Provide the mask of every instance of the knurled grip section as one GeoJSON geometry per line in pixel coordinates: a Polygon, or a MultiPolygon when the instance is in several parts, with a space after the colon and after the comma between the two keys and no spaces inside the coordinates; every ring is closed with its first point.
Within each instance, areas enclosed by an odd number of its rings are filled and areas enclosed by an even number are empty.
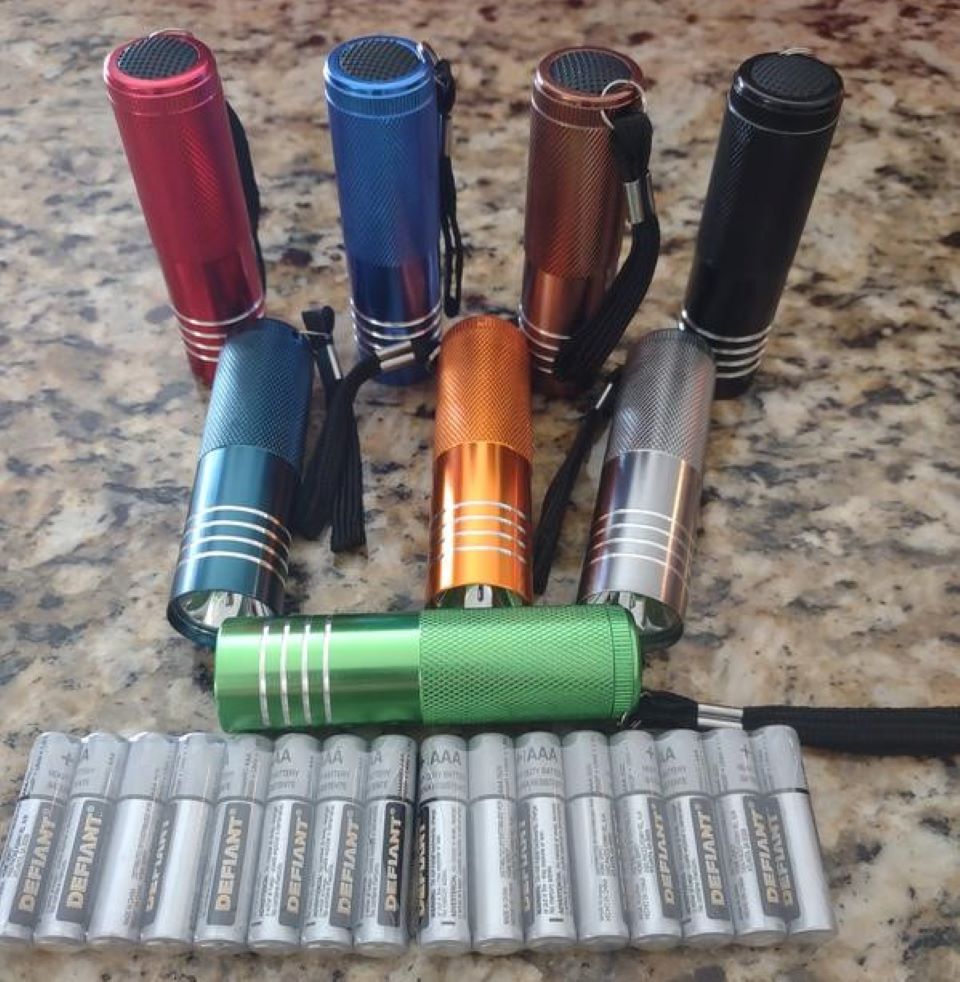
{"type": "Polygon", "coordinates": [[[509,448],[529,462],[533,455],[533,437],[531,416],[529,355],[526,341],[520,331],[508,321],[493,316],[480,316],[463,320],[447,332],[441,344],[437,377],[438,388],[434,450],[435,459],[456,446],[483,442],[499,444],[509,448]]]}
{"type": "Polygon", "coordinates": [[[481,723],[618,718],[636,702],[640,691],[640,651],[628,612],[617,606],[573,606],[569,607],[531,607],[496,610],[425,610],[421,616],[420,669],[422,715],[424,724],[481,723]]]}
{"type": "Polygon", "coordinates": [[[230,335],[220,356],[203,433],[200,456],[216,448],[239,445],[259,447],[286,461],[299,474],[309,412],[312,378],[312,358],[306,339],[287,324],[271,319],[265,319],[230,335]]]}
{"type": "Polygon", "coordinates": [[[842,78],[828,65],[801,55],[766,54],[753,57],[738,68],[723,119],[697,237],[695,256],[683,304],[687,321],[715,345],[720,379],[749,376],[759,363],[767,330],[772,322],[803,230],[835,129],[843,95],[842,78]]]}
{"type": "Polygon", "coordinates": [[[671,328],[649,333],[635,344],[630,353],[618,394],[604,463],[620,455],[644,450],[662,452],[682,459],[702,474],[710,420],[710,408],[714,391],[715,369],[709,345],[691,333],[671,328]]]}
{"type": "Polygon", "coordinates": [[[613,77],[610,64],[621,64],[620,78],[642,85],[641,69],[632,60],[616,52],[598,48],[568,48],[552,53],[541,61],[533,83],[524,240],[527,262],[545,272],[564,278],[585,278],[614,269],[623,235],[624,195],[610,144],[610,132],[601,115],[631,104],[638,97],[635,89],[625,83],[604,95],[563,86],[560,77],[586,84],[584,79],[571,79],[570,73],[559,70],[572,59],[579,59],[586,65],[593,65],[598,78],[613,77]]]}

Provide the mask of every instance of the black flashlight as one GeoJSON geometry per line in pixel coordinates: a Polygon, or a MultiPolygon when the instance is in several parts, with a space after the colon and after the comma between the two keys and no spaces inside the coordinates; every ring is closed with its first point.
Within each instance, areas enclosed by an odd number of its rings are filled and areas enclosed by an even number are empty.
{"type": "Polygon", "coordinates": [[[833,68],[807,54],[789,51],[755,55],[738,67],[729,94],[698,234],[694,261],[679,324],[710,343],[717,365],[716,398],[732,398],[747,390],[759,366],[784,285],[799,242],[837,122],[843,95],[843,80],[833,68]]]}

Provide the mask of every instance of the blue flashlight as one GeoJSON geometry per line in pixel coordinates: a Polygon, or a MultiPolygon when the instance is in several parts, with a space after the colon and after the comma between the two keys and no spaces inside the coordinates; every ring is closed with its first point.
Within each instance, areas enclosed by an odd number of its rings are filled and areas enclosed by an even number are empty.
{"type": "MultiPolygon", "coordinates": [[[[335,47],[326,60],[324,75],[344,240],[352,292],[351,312],[359,355],[365,357],[395,343],[419,339],[439,341],[442,313],[455,313],[460,299],[442,296],[439,244],[442,224],[447,245],[450,206],[444,193],[449,162],[447,147],[447,119],[452,103],[452,80],[447,63],[439,61],[428,46],[405,38],[380,35],[349,40],[335,47]],[[445,101],[444,77],[450,82],[449,99],[445,101]]],[[[379,379],[392,384],[406,384],[426,377],[422,368],[416,366],[385,372],[379,379]]]]}

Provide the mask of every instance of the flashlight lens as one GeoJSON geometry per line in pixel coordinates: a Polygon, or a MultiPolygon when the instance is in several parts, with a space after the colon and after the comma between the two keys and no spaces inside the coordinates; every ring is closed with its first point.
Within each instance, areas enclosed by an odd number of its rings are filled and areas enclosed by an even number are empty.
{"type": "Polygon", "coordinates": [[[526,602],[522,596],[514,591],[501,587],[479,584],[452,588],[439,593],[434,599],[432,605],[438,608],[480,609],[523,606],[526,602]]]}
{"type": "Polygon", "coordinates": [[[644,650],[652,650],[667,647],[675,643],[682,636],[683,622],[678,612],[659,600],[628,591],[604,591],[585,598],[581,602],[592,604],[616,604],[625,608],[631,615],[642,640],[644,650]]]}
{"type": "Polygon", "coordinates": [[[177,598],[175,605],[177,614],[185,634],[195,640],[201,640],[201,643],[209,643],[208,639],[215,634],[225,620],[235,617],[269,617],[276,613],[268,605],[254,597],[227,591],[195,591],[177,598]]]}

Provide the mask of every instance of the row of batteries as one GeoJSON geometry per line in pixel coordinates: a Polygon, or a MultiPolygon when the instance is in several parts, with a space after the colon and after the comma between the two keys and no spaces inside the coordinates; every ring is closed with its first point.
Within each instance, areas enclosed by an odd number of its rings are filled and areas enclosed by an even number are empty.
{"type": "Polygon", "coordinates": [[[48,946],[137,944],[155,947],[282,951],[299,947],[385,956],[403,951],[412,932],[423,949],[448,954],[557,948],[574,944],[601,949],[727,943],[766,945],[789,939],[817,943],[834,935],[835,927],[797,735],[790,727],[769,726],[757,732],[669,730],[656,737],[642,731],[553,733],[430,735],[418,745],[406,735],[382,735],[369,743],[355,735],[280,737],[140,734],[130,739],[96,732],[79,741],[62,733],[43,733],[35,743],[0,869],[0,939],[48,946]]]}

